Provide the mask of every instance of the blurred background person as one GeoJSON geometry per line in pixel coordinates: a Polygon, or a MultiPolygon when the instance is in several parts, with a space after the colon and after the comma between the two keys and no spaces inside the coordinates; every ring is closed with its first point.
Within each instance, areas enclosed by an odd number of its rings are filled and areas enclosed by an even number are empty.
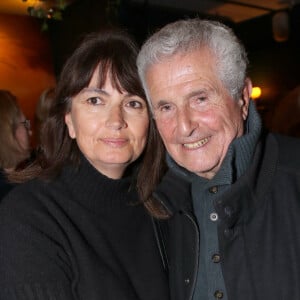
{"type": "Polygon", "coordinates": [[[45,89],[41,94],[36,105],[34,125],[35,127],[35,142],[37,146],[40,144],[40,140],[41,140],[40,136],[41,132],[41,128],[45,121],[49,116],[51,110],[54,105],[54,92],[56,90],[52,87],[48,87],[50,88],[45,89]]]}
{"type": "Polygon", "coordinates": [[[274,108],[273,113],[271,125],[271,130],[278,133],[292,136],[300,138],[300,85],[299,85],[291,91],[276,104],[274,108]]]}
{"type": "Polygon", "coordinates": [[[7,172],[20,169],[25,165],[31,154],[31,147],[30,138],[31,134],[30,121],[25,118],[25,116],[17,102],[16,97],[10,92],[6,90],[0,90],[0,167],[0,199],[14,186],[6,179],[7,172]]]}

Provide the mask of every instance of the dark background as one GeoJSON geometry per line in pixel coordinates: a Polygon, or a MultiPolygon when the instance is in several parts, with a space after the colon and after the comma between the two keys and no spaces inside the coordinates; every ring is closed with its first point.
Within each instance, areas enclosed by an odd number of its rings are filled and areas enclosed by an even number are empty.
{"type": "Polygon", "coordinates": [[[289,39],[284,42],[276,42],[273,37],[272,30],[272,13],[237,24],[226,18],[205,15],[194,11],[154,6],[145,1],[141,5],[129,0],[120,1],[114,6],[109,6],[110,10],[108,12],[108,2],[99,0],[77,0],[68,6],[63,15],[63,21],[50,21],[49,32],[53,53],[55,74],[59,75],[62,65],[84,34],[93,31],[97,31],[103,28],[111,26],[125,27],[137,40],[141,44],[147,36],[162,26],[177,19],[197,16],[221,21],[231,27],[246,47],[250,61],[249,74],[254,85],[262,87],[262,97],[256,101],[267,127],[272,127],[274,111],[278,103],[300,84],[300,32],[300,5],[298,4],[288,11],[290,22],[290,32],[289,39]]]}

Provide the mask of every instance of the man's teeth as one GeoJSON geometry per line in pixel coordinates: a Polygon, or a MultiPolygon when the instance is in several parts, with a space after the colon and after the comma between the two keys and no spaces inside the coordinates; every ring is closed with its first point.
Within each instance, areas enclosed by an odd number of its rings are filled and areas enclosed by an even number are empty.
{"type": "Polygon", "coordinates": [[[203,139],[194,143],[187,143],[183,144],[184,146],[185,147],[190,149],[194,149],[199,147],[202,146],[208,142],[209,138],[204,138],[206,139],[203,139]]]}

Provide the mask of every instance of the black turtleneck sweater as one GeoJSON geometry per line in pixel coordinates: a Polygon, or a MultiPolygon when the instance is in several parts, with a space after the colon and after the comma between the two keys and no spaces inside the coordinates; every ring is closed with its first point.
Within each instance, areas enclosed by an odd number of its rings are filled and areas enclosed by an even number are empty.
{"type": "Polygon", "coordinates": [[[31,299],[40,300],[68,300],[72,299],[91,300],[158,300],[168,299],[167,283],[155,242],[150,218],[142,205],[135,205],[138,201],[136,192],[130,190],[130,178],[112,180],[102,175],[84,159],[78,171],[71,167],[66,168],[58,178],[49,182],[34,180],[18,186],[4,199],[0,206],[0,300],[9,300],[31,299]]]}

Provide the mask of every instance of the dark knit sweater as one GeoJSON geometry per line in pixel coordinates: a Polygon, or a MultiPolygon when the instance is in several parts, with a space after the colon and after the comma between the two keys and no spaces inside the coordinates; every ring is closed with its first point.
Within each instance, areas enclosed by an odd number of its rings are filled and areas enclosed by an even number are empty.
{"type": "Polygon", "coordinates": [[[9,183],[6,177],[5,173],[3,169],[0,169],[0,201],[1,203],[1,199],[15,186],[13,184],[9,183]]]}
{"type": "Polygon", "coordinates": [[[77,172],[74,168],[66,168],[56,180],[49,182],[34,180],[16,187],[0,204],[0,300],[30,299],[41,300],[67,300],[71,299],[92,300],[129,300],[139,299],[158,300],[168,299],[167,283],[161,264],[152,229],[151,220],[142,205],[132,205],[138,200],[135,192],[129,191],[130,179],[113,180],[104,176],[95,169],[85,159],[77,172]]]}

